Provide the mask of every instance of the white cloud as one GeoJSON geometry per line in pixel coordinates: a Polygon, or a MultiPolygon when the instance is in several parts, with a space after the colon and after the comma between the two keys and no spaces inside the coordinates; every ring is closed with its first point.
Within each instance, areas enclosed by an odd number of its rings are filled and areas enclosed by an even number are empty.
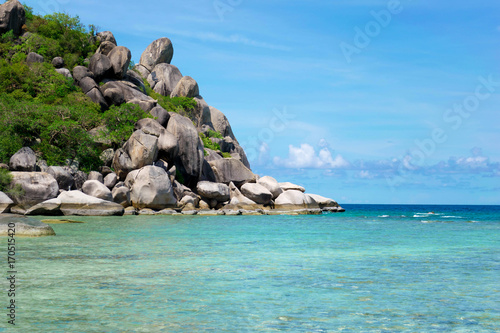
{"type": "Polygon", "coordinates": [[[349,163],[340,155],[333,157],[330,150],[327,148],[322,148],[317,155],[314,147],[305,143],[297,147],[290,145],[288,158],[282,159],[278,157],[273,158],[276,165],[288,168],[345,168],[349,166],[349,163]]]}

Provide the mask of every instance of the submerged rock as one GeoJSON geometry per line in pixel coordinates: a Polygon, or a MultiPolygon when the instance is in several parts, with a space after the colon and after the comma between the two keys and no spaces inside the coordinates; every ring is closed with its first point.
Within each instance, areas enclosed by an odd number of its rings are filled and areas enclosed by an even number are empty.
{"type": "Polygon", "coordinates": [[[8,236],[9,232],[9,229],[15,229],[15,237],[31,237],[52,236],[56,235],[54,231],[50,225],[43,223],[36,219],[19,216],[12,216],[6,215],[4,216],[0,216],[0,236],[8,236]]]}

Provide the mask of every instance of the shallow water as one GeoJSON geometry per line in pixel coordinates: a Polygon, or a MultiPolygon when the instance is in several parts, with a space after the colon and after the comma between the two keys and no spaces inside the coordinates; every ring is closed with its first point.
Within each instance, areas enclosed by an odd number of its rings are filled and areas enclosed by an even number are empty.
{"type": "MultiPolygon", "coordinates": [[[[97,218],[75,217],[86,224],[52,224],[58,236],[32,239],[17,239],[17,261],[16,330],[20,332],[288,332],[496,332],[500,326],[500,206],[378,206],[346,205],[347,213],[315,216],[229,216],[208,217],[186,216],[146,216],[97,218]]],[[[8,331],[7,318],[3,313],[0,331],[8,331]]],[[[5,284],[0,300],[6,305],[8,301],[5,284]]],[[[3,272],[7,274],[7,262],[4,254],[3,272]]],[[[6,241],[3,237],[0,246],[6,250],[6,241]]]]}

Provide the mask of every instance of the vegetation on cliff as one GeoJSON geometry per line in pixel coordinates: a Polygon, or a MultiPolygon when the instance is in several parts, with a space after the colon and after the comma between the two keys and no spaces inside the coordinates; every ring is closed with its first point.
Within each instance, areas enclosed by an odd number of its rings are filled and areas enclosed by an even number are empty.
{"type": "MultiPolygon", "coordinates": [[[[94,54],[99,45],[95,26],[91,25],[87,27],[80,22],[79,18],[60,13],[43,16],[35,15],[29,6],[24,5],[26,13],[26,23],[23,27],[23,34],[17,38],[12,31],[0,35],[0,131],[3,135],[0,139],[0,162],[8,163],[11,156],[22,147],[29,146],[49,165],[63,165],[69,160],[78,160],[81,169],[85,171],[95,170],[103,163],[99,158],[102,148],[94,142],[94,138],[89,134],[89,130],[103,125],[107,127],[106,139],[111,140],[113,147],[120,147],[133,133],[135,121],[150,115],[133,104],[123,104],[119,106],[113,106],[104,111],[77,87],[73,80],[55,71],[50,62],[54,57],[62,57],[66,67],[71,68],[77,65],[83,65],[88,58],[94,54]],[[44,57],[45,63],[28,63],[26,59],[29,52],[35,52],[44,57]]],[[[173,98],[162,96],[149,89],[147,93],[168,111],[187,113],[197,104],[192,98],[180,97],[173,98]]]]}

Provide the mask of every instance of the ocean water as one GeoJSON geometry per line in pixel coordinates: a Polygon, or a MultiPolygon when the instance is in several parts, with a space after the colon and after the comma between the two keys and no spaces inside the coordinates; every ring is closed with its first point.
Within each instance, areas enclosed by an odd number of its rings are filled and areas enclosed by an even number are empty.
{"type": "MultiPolygon", "coordinates": [[[[57,237],[17,238],[16,325],[14,329],[7,322],[7,282],[2,286],[0,332],[35,332],[500,332],[500,206],[396,206],[344,205],[348,212],[315,216],[230,216],[208,217],[186,216],[75,217],[86,224],[53,224],[57,237]]],[[[7,276],[6,241],[3,237],[0,244],[5,254],[0,262],[3,274],[7,276]]]]}

